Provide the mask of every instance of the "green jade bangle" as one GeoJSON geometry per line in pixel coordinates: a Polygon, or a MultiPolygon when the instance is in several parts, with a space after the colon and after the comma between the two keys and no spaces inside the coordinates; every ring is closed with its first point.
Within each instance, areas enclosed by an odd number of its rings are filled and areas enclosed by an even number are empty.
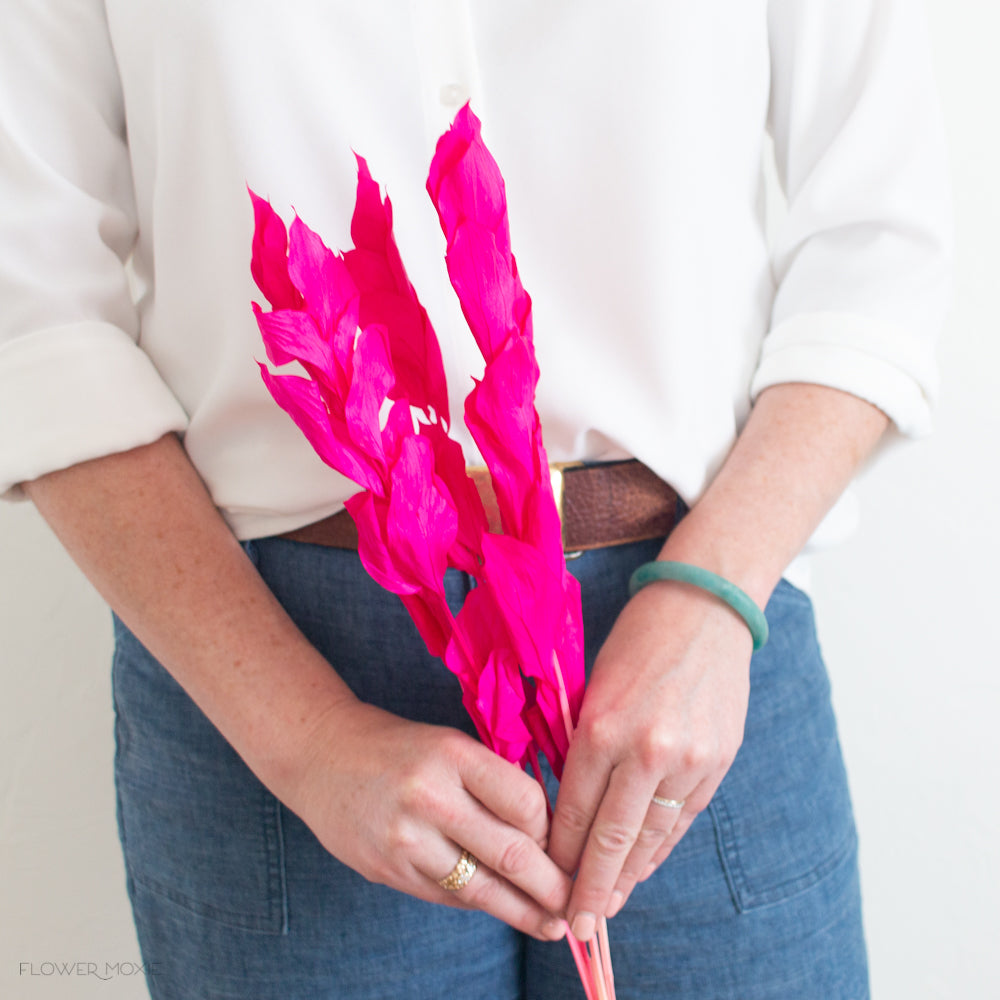
{"type": "Polygon", "coordinates": [[[630,578],[629,585],[630,596],[634,596],[642,588],[653,582],[664,580],[675,581],[691,585],[715,595],[743,618],[752,636],[754,652],[761,649],[768,640],[769,630],[765,614],[744,591],[724,578],[706,569],[685,563],[670,561],[652,561],[644,564],[637,568],[630,578]]]}

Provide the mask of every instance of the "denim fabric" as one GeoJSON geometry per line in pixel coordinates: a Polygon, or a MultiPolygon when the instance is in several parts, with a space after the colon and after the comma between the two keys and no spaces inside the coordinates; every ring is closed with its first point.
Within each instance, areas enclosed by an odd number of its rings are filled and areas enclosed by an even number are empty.
{"type": "MultiPolygon", "coordinates": [[[[302,822],[264,789],[184,692],[118,621],[114,673],[119,823],[136,925],[153,1000],[397,1000],[401,997],[461,1000],[577,1000],[583,995],[566,943],[535,943],[482,914],[435,906],[369,883],[326,853],[302,822]]],[[[744,745],[716,796],[668,860],[609,924],[619,1000],[680,997],[690,1000],[863,1000],[868,994],[856,859],[856,838],[825,673],[808,598],[783,581],[767,607],[772,640],[752,659],[750,704],[744,745]]],[[[463,712],[458,684],[440,662],[428,656],[399,600],[367,579],[355,554],[270,538],[245,545],[262,574],[294,619],[361,698],[409,718],[473,730],[463,712]]],[[[569,564],[582,583],[588,658],[593,657],[627,597],[627,579],[635,566],[656,556],[659,541],[590,552],[569,564]]],[[[445,585],[456,609],[469,587],[464,575],[450,571],[445,585]]]]}

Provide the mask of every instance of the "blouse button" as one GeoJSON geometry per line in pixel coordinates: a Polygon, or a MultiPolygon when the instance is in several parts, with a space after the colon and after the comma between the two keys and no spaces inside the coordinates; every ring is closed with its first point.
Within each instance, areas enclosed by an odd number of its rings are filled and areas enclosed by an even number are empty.
{"type": "Polygon", "coordinates": [[[464,85],[457,83],[449,83],[444,85],[440,88],[439,97],[440,102],[443,106],[448,107],[456,108],[467,102],[468,98],[468,90],[464,85]]]}

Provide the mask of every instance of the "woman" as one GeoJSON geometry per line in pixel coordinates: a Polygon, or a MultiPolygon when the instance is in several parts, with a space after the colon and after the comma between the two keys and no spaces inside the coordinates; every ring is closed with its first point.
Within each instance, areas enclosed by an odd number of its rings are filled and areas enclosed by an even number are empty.
{"type": "MultiPolygon", "coordinates": [[[[850,527],[839,495],[891,425],[907,435],[926,431],[934,378],[929,346],[945,308],[948,216],[939,132],[921,25],[903,0],[690,4],[523,4],[295,2],[279,6],[81,0],[74,6],[18,0],[0,45],[2,164],[0,407],[2,489],[33,500],[118,615],[115,673],[119,818],[133,907],[151,994],[158,997],[580,996],[564,930],[586,940],[607,914],[620,997],[866,997],[853,822],[799,552],[850,527]],[[668,534],[634,541],[624,503],[604,544],[569,562],[582,584],[591,678],[551,823],[535,782],[472,740],[453,678],[424,651],[398,601],[367,580],[353,551],[300,540],[356,490],[321,464],[259,384],[248,262],[252,216],[244,185],[294,207],[334,245],[347,243],[357,149],[392,196],[401,252],[441,338],[458,436],[462,387],[476,370],[475,348],[444,285],[441,242],[421,190],[434,141],[469,98],[507,180],[514,251],[534,304],[540,412],[550,459],[650,470],[687,511],[668,534]],[[652,560],[685,562],[725,577],[766,610],[772,640],[754,656],[747,624],[712,593],[671,580],[627,596],[631,571],[652,560]],[[767,133],[789,206],[773,247],[766,241],[761,166],[767,133]]],[[[450,570],[446,584],[457,607],[469,581],[450,570]]]]}

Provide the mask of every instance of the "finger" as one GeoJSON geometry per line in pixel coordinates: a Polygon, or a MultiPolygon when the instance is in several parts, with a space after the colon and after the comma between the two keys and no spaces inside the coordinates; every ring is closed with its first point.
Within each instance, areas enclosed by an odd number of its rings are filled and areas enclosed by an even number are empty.
{"type": "Polygon", "coordinates": [[[415,867],[424,877],[420,897],[447,905],[480,910],[489,914],[522,932],[542,940],[550,941],[560,939],[565,934],[565,923],[547,912],[507,881],[499,877],[469,852],[442,838],[437,840],[436,846],[428,850],[415,867]],[[453,861],[442,860],[449,856],[453,861]]]}
{"type": "Polygon", "coordinates": [[[661,784],[650,803],[642,827],[626,860],[614,889],[605,916],[610,918],[617,914],[628,899],[636,883],[643,878],[654,857],[668,839],[680,821],[685,807],[685,797],[673,790],[673,794],[661,784]]]}
{"type": "Polygon", "coordinates": [[[478,750],[460,764],[460,775],[466,790],[495,816],[522,831],[539,844],[548,840],[548,812],[545,793],[539,782],[514,765],[498,757],[495,753],[477,745],[478,750]]]}
{"type": "Polygon", "coordinates": [[[698,815],[699,811],[685,811],[671,833],[654,853],[649,863],[641,874],[639,881],[643,881],[649,878],[667,859],[687,832],[698,815]]]}
{"type": "Polygon", "coordinates": [[[621,874],[622,868],[640,832],[654,788],[648,778],[630,775],[625,768],[618,768],[612,774],[605,794],[591,828],[581,859],[568,910],[570,929],[579,940],[589,940],[595,932],[598,918],[606,912],[612,892],[621,874]]]}
{"type": "Polygon", "coordinates": [[[685,806],[672,830],[653,854],[648,863],[640,874],[638,881],[646,881],[667,858],[681,840],[697,817],[708,805],[719,783],[718,777],[704,780],[686,799],[685,806]]]}
{"type": "Polygon", "coordinates": [[[560,786],[550,830],[548,852],[553,861],[564,871],[571,874],[577,871],[595,816],[607,790],[611,769],[606,760],[589,750],[583,741],[578,738],[570,747],[560,786]]]}
{"type": "Polygon", "coordinates": [[[470,806],[447,820],[442,832],[471,851],[498,877],[517,887],[551,915],[562,915],[568,903],[572,887],[572,879],[553,862],[539,843],[516,827],[504,822],[477,801],[470,799],[470,806]]]}
{"type": "Polygon", "coordinates": [[[486,750],[463,763],[459,770],[473,808],[459,808],[451,811],[441,830],[456,842],[467,846],[500,877],[509,880],[554,915],[564,913],[572,885],[570,878],[545,852],[548,830],[548,815],[545,794],[539,782],[486,750]]]}

